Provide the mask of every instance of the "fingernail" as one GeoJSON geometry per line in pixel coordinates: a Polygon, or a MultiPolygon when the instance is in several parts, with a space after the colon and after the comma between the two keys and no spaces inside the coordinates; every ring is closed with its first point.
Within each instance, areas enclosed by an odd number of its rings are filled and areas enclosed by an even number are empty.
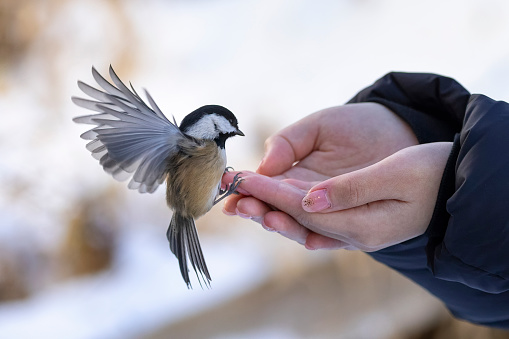
{"type": "Polygon", "coordinates": [[[223,207],[222,212],[226,215],[231,216],[235,216],[236,214],[237,213],[231,212],[229,211],[224,208],[223,207]]]}
{"type": "Polygon", "coordinates": [[[318,250],[317,249],[311,246],[306,242],[304,245],[306,249],[314,251],[314,250],[318,250]]]}
{"type": "Polygon", "coordinates": [[[251,219],[253,218],[249,215],[238,211],[240,210],[236,209],[236,215],[237,215],[242,218],[247,219],[251,219]]]}
{"type": "Polygon", "coordinates": [[[262,219],[261,223],[262,227],[266,230],[270,232],[275,232],[275,229],[265,224],[265,223],[262,219]]]}
{"type": "Polygon", "coordinates": [[[318,212],[326,209],[331,207],[331,203],[327,196],[327,192],[326,189],[321,189],[307,194],[302,201],[302,206],[305,211],[310,212],[318,212]]]}

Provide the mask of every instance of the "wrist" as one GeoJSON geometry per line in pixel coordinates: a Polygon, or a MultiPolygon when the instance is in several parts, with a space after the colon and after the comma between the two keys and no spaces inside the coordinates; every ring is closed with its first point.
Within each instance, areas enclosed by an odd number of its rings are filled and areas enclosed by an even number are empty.
{"type": "Polygon", "coordinates": [[[453,143],[451,149],[444,171],[441,181],[436,202],[431,220],[425,232],[429,240],[426,249],[428,261],[428,266],[433,270],[434,265],[433,264],[434,252],[437,245],[441,243],[444,237],[450,215],[447,211],[446,206],[447,200],[455,193],[455,168],[460,149],[459,142],[459,133],[455,138],[453,143]]]}

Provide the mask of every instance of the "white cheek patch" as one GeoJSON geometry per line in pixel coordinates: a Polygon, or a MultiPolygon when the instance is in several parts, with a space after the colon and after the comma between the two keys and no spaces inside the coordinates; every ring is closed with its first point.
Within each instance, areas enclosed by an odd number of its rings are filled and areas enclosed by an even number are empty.
{"type": "Polygon", "coordinates": [[[205,115],[193,125],[185,131],[186,134],[198,139],[205,139],[212,140],[218,137],[220,133],[230,133],[235,131],[235,129],[226,118],[213,114],[205,115]]]}
{"type": "Polygon", "coordinates": [[[210,115],[205,115],[188,129],[184,132],[188,135],[198,139],[213,139],[217,136],[217,132],[215,130],[214,123],[210,115]]]}
{"type": "Polygon", "coordinates": [[[217,114],[211,114],[212,119],[219,132],[224,134],[229,133],[236,131],[235,126],[234,128],[231,124],[225,117],[216,115],[217,114]]]}

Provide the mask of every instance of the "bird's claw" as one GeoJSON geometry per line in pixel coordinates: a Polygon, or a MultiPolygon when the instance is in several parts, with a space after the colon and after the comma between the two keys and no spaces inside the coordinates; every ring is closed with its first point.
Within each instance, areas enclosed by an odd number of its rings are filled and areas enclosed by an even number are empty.
{"type": "MultiPolygon", "coordinates": [[[[221,189],[220,188],[219,193],[220,197],[214,201],[214,205],[216,204],[228,196],[232,194],[239,194],[236,190],[240,184],[244,179],[239,177],[242,172],[238,172],[234,177],[232,183],[227,185],[225,190],[221,189]]],[[[228,172],[228,168],[232,168],[231,167],[227,167],[224,172],[228,172]]]]}

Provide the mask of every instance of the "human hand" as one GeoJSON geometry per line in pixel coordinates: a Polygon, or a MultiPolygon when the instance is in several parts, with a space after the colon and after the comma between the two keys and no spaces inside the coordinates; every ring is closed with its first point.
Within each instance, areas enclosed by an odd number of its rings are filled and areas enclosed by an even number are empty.
{"type": "MultiPolygon", "coordinates": [[[[293,179],[281,180],[253,173],[244,173],[240,189],[244,197],[231,199],[225,203],[224,210],[226,214],[236,214],[258,221],[267,229],[275,231],[312,249],[333,249],[342,248],[375,251],[412,238],[424,233],[431,219],[443,172],[453,143],[443,142],[420,145],[406,148],[370,166],[326,180],[310,188],[311,184],[293,179]]],[[[226,173],[224,181],[231,180],[234,173],[226,173]]]]}
{"type": "Polygon", "coordinates": [[[266,153],[257,170],[261,174],[279,179],[295,179],[310,182],[317,182],[373,164],[406,147],[419,144],[413,132],[405,122],[384,106],[376,103],[359,103],[329,108],[312,114],[289,126],[267,139],[265,145],[266,153]]]}
{"type": "MultiPolygon", "coordinates": [[[[258,173],[291,183],[302,189],[308,190],[315,184],[335,176],[368,166],[406,147],[418,144],[416,137],[408,125],[391,111],[382,105],[374,103],[359,103],[325,109],[308,116],[280,131],[268,139],[265,144],[266,153],[257,170],[258,173]]],[[[227,206],[234,206],[244,197],[240,195],[228,197],[224,208],[226,214],[236,214],[235,209],[229,211],[227,206]]],[[[271,208],[264,205],[264,209],[271,208]]],[[[240,203],[241,207],[245,201],[240,203]]]]}

